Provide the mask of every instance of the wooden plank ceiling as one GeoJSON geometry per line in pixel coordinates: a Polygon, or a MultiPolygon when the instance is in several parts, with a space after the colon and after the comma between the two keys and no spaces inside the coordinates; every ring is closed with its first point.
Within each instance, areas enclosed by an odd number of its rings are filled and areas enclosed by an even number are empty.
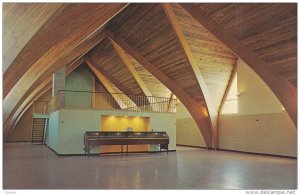
{"type": "Polygon", "coordinates": [[[127,94],[137,94],[141,95],[143,94],[142,90],[135,80],[132,75],[129,71],[124,63],[120,58],[113,47],[108,39],[106,38],[89,53],[89,55],[95,66],[100,69],[103,69],[107,75],[104,76],[109,77],[113,77],[121,87],[119,87],[120,90],[127,94]]]}
{"type": "Polygon", "coordinates": [[[161,97],[170,98],[171,94],[170,90],[163,84],[154,76],[146,69],[139,63],[130,55],[126,52],[126,54],[128,57],[131,63],[134,67],[150,91],[152,95],[153,96],[157,97],[161,97]]]}
{"type": "Polygon", "coordinates": [[[35,3],[25,3],[19,4],[7,3],[3,3],[3,39],[3,50],[2,69],[4,73],[15,58],[24,47],[30,40],[34,35],[52,16],[55,12],[61,8],[63,4],[59,4],[53,3],[49,4],[35,3]]]}
{"type": "MultiPolygon", "coordinates": [[[[24,100],[24,95],[31,92],[33,89],[33,85],[38,84],[37,81],[41,78],[50,76],[58,69],[68,64],[78,57],[75,55],[80,55],[85,52],[80,49],[88,46],[84,44],[97,34],[99,29],[104,26],[107,21],[124,8],[127,4],[64,4],[37,32],[21,51],[4,73],[3,86],[3,119],[5,124],[11,117],[19,102],[24,100]]],[[[4,129],[4,131],[10,131],[10,129],[4,129]]]]}
{"type": "MultiPolygon", "coordinates": [[[[3,26],[5,39],[3,56],[4,84],[3,114],[5,124],[13,124],[15,120],[34,97],[38,96],[47,84],[50,76],[61,67],[75,63],[79,59],[81,64],[85,60],[107,78],[111,89],[116,92],[145,95],[145,86],[153,96],[166,97],[172,97],[173,92],[185,104],[199,126],[208,147],[212,146],[211,124],[204,96],[197,79],[198,75],[188,58],[161,4],[131,4],[127,6],[123,4],[29,4],[25,6],[18,4],[4,4],[3,26]],[[130,62],[145,85],[141,86],[135,79],[136,77],[128,68],[111,42],[116,36],[116,43],[123,49],[130,62]],[[12,20],[16,15],[23,16],[16,20],[12,20]],[[109,35],[109,39],[104,37],[104,31],[109,35]],[[25,28],[32,25],[31,31],[25,28]],[[23,40],[21,34],[26,34],[23,40]]],[[[296,41],[297,37],[296,26],[297,22],[296,6],[289,4],[221,4],[198,4],[197,7],[224,29],[268,63],[272,69],[297,88],[297,48],[296,41]]],[[[172,7],[177,21],[199,70],[217,109],[219,108],[235,65],[237,58],[227,47],[179,5],[173,3],[172,7]]],[[[12,125],[6,125],[5,131],[10,129],[12,125]]]]}
{"type": "Polygon", "coordinates": [[[160,70],[175,82],[197,100],[203,100],[199,85],[193,71],[181,49],[177,39],[161,5],[157,4],[131,4],[108,24],[108,28],[117,35],[123,38],[127,43],[136,48],[140,53],[143,56],[156,66],[160,70]]]}
{"type": "Polygon", "coordinates": [[[210,17],[222,28],[248,47],[270,65],[271,68],[277,72],[283,77],[287,79],[290,83],[297,87],[297,6],[292,3],[267,3],[263,4],[249,3],[236,3],[232,4],[202,4],[198,7],[210,17]]]}
{"type": "Polygon", "coordinates": [[[296,84],[297,72],[297,65],[295,57],[297,51],[295,37],[297,36],[296,31],[297,3],[280,4],[273,4],[225,4],[221,6],[214,4],[180,4],[187,12],[225,44],[254,70],[269,87],[273,92],[284,107],[293,122],[297,127],[297,88],[296,84]],[[264,36],[263,44],[259,46],[259,50],[264,52],[269,57],[265,57],[251,46],[243,41],[246,37],[253,41],[262,40],[260,36],[264,36]],[[291,30],[285,31],[282,25],[291,26],[291,30]],[[229,8],[235,7],[236,12],[228,11],[229,8]],[[256,11],[248,12],[247,9],[256,11]],[[276,63],[280,63],[279,68],[276,63]],[[269,37],[265,35],[269,33],[269,37]],[[238,11],[244,9],[244,11],[238,11]]]}
{"type": "Polygon", "coordinates": [[[216,108],[219,108],[222,99],[228,83],[232,71],[237,61],[237,57],[222,43],[216,38],[182,8],[176,4],[172,6],[178,22],[187,40],[193,55],[208,88],[212,98],[213,98],[216,108]]]}

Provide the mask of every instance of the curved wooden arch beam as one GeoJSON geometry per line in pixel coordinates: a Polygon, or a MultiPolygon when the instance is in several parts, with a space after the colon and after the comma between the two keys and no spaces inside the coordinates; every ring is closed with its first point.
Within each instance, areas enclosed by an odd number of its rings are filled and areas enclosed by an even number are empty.
{"type": "MultiPolygon", "coordinates": [[[[17,83],[28,83],[32,82],[31,77],[24,78],[26,73],[30,71],[34,76],[39,74],[43,69],[47,69],[47,63],[51,62],[55,58],[64,54],[70,51],[80,44],[83,41],[102,27],[107,22],[128,4],[119,4],[115,3],[107,4],[103,3],[99,4],[79,3],[77,4],[67,4],[61,7],[38,31],[22,50],[8,68],[4,74],[3,87],[3,97],[5,98],[17,83]]],[[[27,88],[23,86],[17,88],[22,91],[22,87],[27,88]]]]}
{"type": "MultiPolygon", "coordinates": [[[[22,98],[15,107],[10,114],[8,118],[4,123],[4,129],[3,127],[4,133],[4,140],[6,140],[13,130],[13,125],[16,124],[19,119],[22,115],[27,109],[34,100],[41,96],[46,87],[47,86],[51,87],[52,83],[52,74],[51,74],[46,78],[47,77],[40,78],[38,82],[34,85],[31,88],[22,98]]],[[[85,61],[83,57],[75,60],[66,67],[66,76],[70,73],[85,61]]]]}
{"type": "Polygon", "coordinates": [[[96,76],[101,83],[102,83],[105,88],[111,95],[117,103],[119,107],[119,108],[124,109],[128,108],[127,107],[125,103],[119,98],[117,92],[113,89],[109,83],[108,79],[92,64],[90,60],[86,60],[86,63],[96,76]]]}
{"type": "Polygon", "coordinates": [[[129,60],[128,57],[125,52],[118,44],[108,37],[109,40],[112,45],[119,56],[138,84],[151,105],[152,109],[155,111],[159,110],[156,107],[156,101],[149,96],[153,96],[152,95],[150,91],[144,82],[140,77],[138,73],[129,60]]]}
{"type": "Polygon", "coordinates": [[[13,61],[18,54],[30,40],[35,34],[53,15],[56,11],[60,9],[63,5],[62,3],[27,3],[3,3],[3,18],[3,27],[2,25],[3,33],[3,43],[2,41],[3,49],[3,56],[2,69],[4,73],[9,66],[13,61]]]}
{"type": "Polygon", "coordinates": [[[33,81],[25,83],[17,82],[21,85],[16,85],[13,89],[3,101],[3,119],[4,123],[7,123],[7,120],[10,120],[14,114],[14,113],[26,98],[42,83],[49,77],[59,69],[63,66],[67,64],[67,66],[74,63],[84,55],[96,45],[103,40],[104,36],[103,33],[99,33],[91,37],[80,44],[75,48],[71,51],[57,58],[59,59],[54,59],[47,64],[48,69],[42,70],[43,66],[39,68],[41,76],[38,77],[31,72],[29,75],[31,76],[33,81]]]}
{"type": "Polygon", "coordinates": [[[260,77],[269,87],[273,92],[284,107],[296,127],[297,127],[297,88],[273,70],[263,59],[253,52],[246,46],[230,34],[221,28],[213,19],[209,17],[200,9],[198,9],[198,5],[193,3],[180,3],[179,5],[184,9],[202,25],[208,30],[217,38],[225,44],[235,54],[239,57],[255,71],[260,77]]]}
{"type": "Polygon", "coordinates": [[[19,121],[27,110],[29,109],[32,104],[33,106],[33,101],[39,98],[44,94],[50,89],[51,89],[52,84],[52,80],[49,80],[45,86],[40,90],[36,93],[32,93],[35,94],[31,99],[30,97],[23,102],[27,104],[25,106],[22,104],[15,113],[16,116],[13,116],[11,127],[9,133],[8,131],[7,140],[13,133],[15,128],[19,121]],[[28,100],[30,98],[29,102],[28,100]]]}
{"type": "Polygon", "coordinates": [[[113,40],[121,47],[125,50],[138,62],[142,65],[154,76],[174,93],[181,101],[186,107],[194,119],[200,130],[202,134],[207,147],[210,148],[212,147],[212,142],[211,127],[207,124],[211,123],[209,121],[207,110],[200,102],[195,100],[187,93],[181,88],[180,88],[178,84],[172,80],[158,69],[143,56],[139,53],[137,49],[128,45],[124,39],[115,35],[111,31],[107,30],[105,32],[108,37],[113,40]]]}
{"type": "Polygon", "coordinates": [[[212,136],[214,148],[218,146],[217,136],[218,130],[217,120],[218,122],[218,114],[217,109],[206,84],[194,57],[191,50],[187,40],[186,39],[177,21],[176,15],[175,14],[170,4],[162,4],[162,5],[172,27],[177,37],[179,43],[187,59],[193,70],[199,84],[201,93],[203,94],[205,102],[205,104],[208,110],[210,120],[212,127],[212,136]]]}
{"type": "Polygon", "coordinates": [[[87,58],[89,59],[86,59],[86,62],[94,67],[103,75],[114,85],[121,91],[130,98],[128,99],[133,101],[129,104],[133,103],[133,106],[136,107],[142,106],[144,105],[143,102],[140,101],[139,97],[134,95],[134,94],[130,89],[126,87],[120,82],[116,79],[110,74],[100,66],[98,66],[91,58],[87,58]]]}

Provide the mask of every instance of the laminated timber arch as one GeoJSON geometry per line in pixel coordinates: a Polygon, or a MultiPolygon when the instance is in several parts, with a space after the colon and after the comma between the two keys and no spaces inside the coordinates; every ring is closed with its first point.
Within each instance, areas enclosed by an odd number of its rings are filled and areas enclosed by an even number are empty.
{"type": "MultiPolygon", "coordinates": [[[[297,89],[294,85],[273,69],[271,65],[276,59],[270,60],[268,64],[266,59],[264,59],[256,53],[246,45],[241,42],[243,34],[240,32],[234,35],[224,30],[221,26],[221,20],[218,24],[216,21],[218,18],[216,17],[213,19],[206,13],[201,9],[201,6],[206,6],[208,5],[189,3],[191,4],[187,4],[181,3],[180,6],[184,9],[202,25],[212,33],[216,37],[220,40],[228,47],[238,56],[250,66],[262,79],[273,92],[286,110],[292,121],[297,128],[297,89]],[[240,36],[240,40],[236,38],[240,36]]],[[[278,9],[282,9],[282,5],[287,7],[285,15],[285,17],[278,18],[284,22],[288,22],[281,18],[293,18],[296,12],[295,10],[297,6],[290,4],[283,5],[279,4],[278,9]],[[289,14],[293,16],[287,15],[289,14]]],[[[275,32],[274,27],[269,29],[262,29],[262,33],[267,30],[275,32]]],[[[293,35],[289,37],[293,42],[293,35]]],[[[266,28],[267,25],[260,25],[266,28]]],[[[286,33],[280,33],[282,34],[287,36],[286,33]]],[[[271,20],[275,20],[272,17],[271,20]]],[[[236,27],[235,29],[240,29],[236,27]]],[[[250,30],[246,28],[245,30],[250,30]]],[[[295,31],[296,29],[291,30],[295,31]]],[[[231,32],[234,33],[234,30],[231,32]]]]}
{"type": "Polygon", "coordinates": [[[218,131],[218,114],[216,106],[214,103],[210,93],[198,66],[190,48],[190,47],[178,23],[174,12],[170,4],[163,4],[163,7],[165,11],[166,15],[167,15],[176,35],[184,53],[190,64],[193,70],[199,84],[202,94],[203,94],[205,106],[207,107],[209,117],[212,127],[212,139],[213,147],[216,148],[218,147],[217,135],[218,131]]]}
{"type": "MultiPolygon", "coordinates": [[[[8,138],[10,136],[16,125],[27,109],[32,105],[33,101],[37,99],[41,96],[52,87],[52,75],[51,75],[47,77],[49,78],[44,79],[41,83],[39,82],[38,86],[33,88],[30,91],[30,93],[27,93],[23,96],[24,100],[19,103],[12,112],[13,113],[9,116],[12,117],[8,119],[4,125],[4,137],[8,138]]],[[[77,59],[72,63],[69,64],[66,68],[66,75],[68,75],[69,74],[84,62],[84,57],[80,57],[82,58],[77,59]]]]}
{"type": "Polygon", "coordinates": [[[197,101],[186,92],[180,87],[172,80],[166,75],[158,69],[155,65],[150,62],[143,56],[139,53],[137,49],[127,44],[122,38],[117,36],[109,30],[105,30],[106,35],[115,42],[123,49],[129,53],[132,57],[142,65],[153,75],[159,80],[175,94],[187,108],[191,114],[202,133],[205,143],[208,148],[212,148],[212,141],[211,128],[206,107],[199,101],[197,101]]]}
{"type": "MultiPolygon", "coordinates": [[[[38,78],[46,79],[48,74],[51,74],[62,66],[68,64],[68,61],[64,61],[74,54],[73,50],[79,46],[86,46],[86,41],[91,39],[96,34],[101,31],[106,22],[124,8],[128,4],[77,4],[71,5],[67,4],[62,6],[41,28],[26,45],[8,68],[4,74],[3,87],[3,116],[4,124],[12,123],[10,120],[21,103],[34,87],[38,87],[38,78]],[[37,45],[41,45],[41,41],[43,47],[37,47],[37,45]]],[[[6,139],[8,134],[7,132],[10,131],[7,127],[11,125],[4,125],[4,139],[6,139]]]]}
{"type": "Polygon", "coordinates": [[[129,71],[132,75],[135,80],[141,89],[144,95],[145,96],[146,96],[150,104],[152,109],[155,111],[158,110],[155,108],[155,104],[156,102],[151,102],[151,100],[150,96],[152,96],[152,95],[148,88],[145,84],[143,80],[140,77],[138,73],[131,63],[128,57],[124,51],[119,45],[109,38],[108,38],[115,50],[118,54],[120,58],[121,58],[123,62],[126,66],[129,71]],[[154,103],[154,105],[152,104],[154,103]]]}
{"type": "Polygon", "coordinates": [[[86,63],[96,71],[100,73],[102,75],[114,85],[121,91],[131,99],[134,105],[138,107],[143,105],[148,102],[144,102],[140,101],[139,97],[135,96],[133,91],[129,88],[128,88],[122,83],[114,77],[102,67],[95,63],[91,58],[87,58],[86,61],[86,63]]]}
{"type": "MultiPolygon", "coordinates": [[[[97,41],[90,43],[91,39],[97,39],[95,35],[106,27],[113,32],[112,37],[119,40],[118,44],[126,51],[126,55],[141,74],[141,70],[134,64],[138,64],[156,77],[171,90],[175,90],[174,95],[180,94],[179,99],[184,100],[201,131],[208,147],[213,146],[211,142],[212,136],[212,126],[207,111],[207,104],[204,90],[200,92],[197,81],[194,67],[189,68],[193,71],[187,70],[190,62],[187,51],[183,57],[184,41],[179,42],[169,21],[160,5],[156,4],[139,5],[109,4],[83,4],[75,5],[63,4],[54,7],[47,19],[38,31],[31,34],[32,38],[24,47],[4,74],[4,89],[3,112],[5,135],[12,124],[21,116],[24,109],[44,88],[46,80],[58,69],[75,61],[87,52],[92,53],[89,49],[99,45],[97,41]],[[119,14],[106,25],[104,24],[116,14],[119,14]],[[126,10],[119,13],[125,6],[126,10]],[[83,18],[83,23],[78,20],[83,18]],[[38,47],[43,42],[43,47],[38,47]]],[[[261,18],[265,23],[252,20],[243,15],[245,10],[249,10],[248,4],[196,4],[175,4],[181,9],[179,10],[172,4],[178,21],[193,52],[198,45],[192,45],[190,37],[202,35],[195,27],[195,23],[202,25],[223,42],[237,55],[252,67],[273,91],[285,108],[296,126],[296,118],[297,74],[294,74],[297,57],[295,53],[296,48],[293,42],[297,39],[293,25],[296,25],[294,13],[295,9],[288,5],[263,5],[264,9],[255,9],[257,4],[251,4],[251,13],[268,10],[266,14],[270,18],[274,17],[281,22],[278,27],[272,19],[269,25],[266,18],[261,18]],[[258,28],[247,29],[248,23],[240,28],[242,18],[247,18],[251,25],[258,28]],[[191,22],[187,29],[182,28],[182,24],[191,18],[195,18],[195,22],[191,22]],[[232,13],[227,10],[234,9],[238,6],[237,12],[232,13]],[[180,10],[186,10],[188,14],[183,14],[180,10]],[[278,39],[277,43],[273,39],[278,39]],[[274,28],[266,29],[273,26],[274,28]]],[[[215,55],[223,56],[224,52],[216,51],[223,46],[217,43],[207,43],[212,40],[204,35],[208,49],[214,48],[215,55]]],[[[206,84],[214,98],[215,94],[210,84],[206,84]]],[[[136,92],[141,89],[140,85],[136,91],[134,87],[128,87],[136,92]]],[[[207,83],[207,74],[204,70],[203,75],[207,83]]],[[[198,54],[193,53],[198,62],[198,54]]],[[[153,92],[153,85],[148,88],[153,92]]],[[[145,75],[142,79],[148,82],[145,75]]],[[[261,16],[255,16],[257,20],[261,16]]],[[[215,76],[210,73],[209,77],[215,76]]],[[[93,55],[88,56],[93,59],[93,55]]],[[[231,64],[234,59],[230,59],[231,64]]],[[[105,64],[114,65],[107,63],[98,63],[105,64]]],[[[214,102],[218,108],[218,103],[214,102]]]]}
{"type": "Polygon", "coordinates": [[[116,91],[110,86],[109,81],[96,67],[92,64],[90,60],[89,61],[87,58],[86,63],[95,75],[105,88],[112,96],[117,103],[119,107],[119,108],[123,109],[127,107],[125,103],[121,100],[119,100],[117,96],[118,96],[116,91]]]}
{"type": "Polygon", "coordinates": [[[94,36],[87,39],[71,51],[60,58],[56,60],[49,62],[51,66],[46,70],[44,72],[40,77],[34,77],[35,81],[26,91],[22,96],[20,100],[17,100],[19,94],[13,94],[13,98],[5,98],[3,101],[3,107],[4,133],[4,137],[7,138],[7,136],[11,130],[11,124],[14,123],[15,118],[19,113],[16,111],[20,111],[20,105],[24,105],[24,101],[30,96],[34,95],[37,90],[41,84],[44,84],[47,79],[51,78],[54,73],[60,68],[66,65],[68,68],[70,64],[72,70],[72,67],[73,66],[79,65],[78,63],[84,55],[98,43],[102,41],[104,37],[103,33],[99,33],[94,36]]]}
{"type": "Polygon", "coordinates": [[[15,59],[4,74],[4,78],[3,85],[4,83],[3,95],[5,99],[7,95],[32,65],[48,57],[64,53],[73,49],[97,30],[116,14],[126,6],[126,4],[73,4],[75,5],[66,4],[59,9],[43,26],[27,44],[15,59]],[[42,41],[43,47],[36,47],[36,45],[40,45],[42,41]]]}

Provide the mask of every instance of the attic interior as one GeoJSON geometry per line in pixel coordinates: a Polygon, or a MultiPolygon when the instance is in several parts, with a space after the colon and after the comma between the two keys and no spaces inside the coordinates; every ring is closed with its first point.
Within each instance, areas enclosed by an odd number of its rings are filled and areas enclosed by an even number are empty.
{"type": "Polygon", "coordinates": [[[3,3],[2,17],[3,23],[3,51],[2,60],[3,84],[3,189],[222,189],[297,189],[297,3],[175,3],[171,4],[147,3],[3,3]],[[111,140],[120,140],[119,135],[130,136],[117,143],[111,140]],[[73,177],[77,174],[83,177],[80,181],[73,177]],[[133,141],[144,139],[144,143],[133,141]],[[83,167],[78,164],[84,164],[90,168],[83,167]],[[66,178],[61,177],[62,171],[66,178]]]}

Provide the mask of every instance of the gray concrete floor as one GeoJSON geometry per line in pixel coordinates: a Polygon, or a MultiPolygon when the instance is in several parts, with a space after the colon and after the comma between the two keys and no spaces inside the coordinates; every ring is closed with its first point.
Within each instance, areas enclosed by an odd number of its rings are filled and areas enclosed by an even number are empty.
{"type": "Polygon", "coordinates": [[[10,143],[4,144],[3,163],[3,188],[6,189],[218,189],[297,189],[297,159],[292,159],[239,153],[222,151],[217,151],[185,147],[177,147],[177,152],[162,153],[144,154],[129,154],[129,156],[115,155],[111,155],[93,156],[89,158],[85,156],[69,156],[59,157],[46,146],[36,145],[32,145],[29,143],[10,143]]]}

